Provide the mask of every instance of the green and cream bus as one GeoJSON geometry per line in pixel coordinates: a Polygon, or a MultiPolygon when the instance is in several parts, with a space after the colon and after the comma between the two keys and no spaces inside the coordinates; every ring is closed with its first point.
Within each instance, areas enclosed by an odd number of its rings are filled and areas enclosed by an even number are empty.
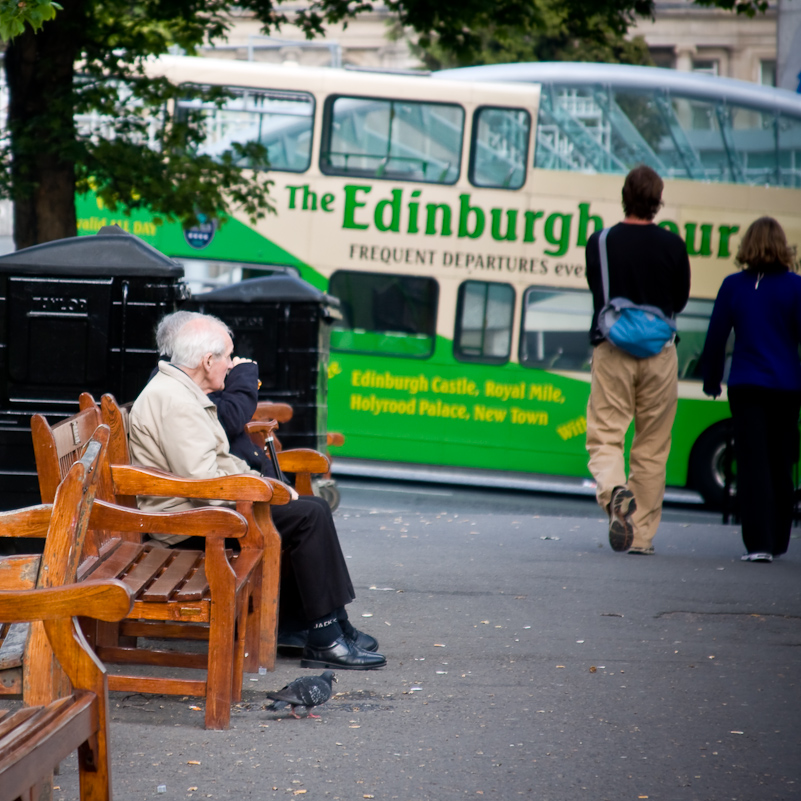
{"type": "Polygon", "coordinates": [[[276,213],[252,227],[243,219],[207,220],[189,231],[173,225],[156,226],[147,213],[109,214],[92,195],[79,199],[79,230],[88,234],[113,221],[184,263],[188,280],[200,290],[278,270],[291,270],[341,301],[342,317],[332,330],[328,379],[328,426],[345,434],[345,444],[333,452],[339,462],[375,476],[389,462],[419,477],[453,476],[516,486],[515,478],[533,475],[588,479],[585,434],[591,348],[587,339],[592,307],[584,272],[584,247],[591,233],[620,220],[622,176],[637,163],[651,164],[665,179],[664,206],[655,221],[685,238],[692,265],[692,298],[679,319],[680,398],[668,468],[668,485],[698,490],[708,502],[719,503],[723,492],[721,461],[729,404],[703,396],[698,365],[712,303],[722,279],[731,271],[740,236],[752,220],[767,213],[781,221],[792,243],[801,241],[801,96],[729,80],[649,68],[590,64],[503,65],[416,76],[165,56],[152,67],[178,84],[225,85],[232,96],[223,108],[208,105],[206,153],[223,153],[236,141],[258,140],[268,148],[276,213]]]}

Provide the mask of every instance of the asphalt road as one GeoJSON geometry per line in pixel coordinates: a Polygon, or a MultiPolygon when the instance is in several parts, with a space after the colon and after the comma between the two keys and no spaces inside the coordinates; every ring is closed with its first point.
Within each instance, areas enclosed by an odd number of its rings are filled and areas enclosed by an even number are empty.
{"type": "MultiPolygon", "coordinates": [[[[342,493],[342,509],[366,510],[432,512],[447,510],[454,512],[510,513],[536,515],[581,517],[603,519],[595,498],[577,494],[492,490],[483,490],[458,486],[423,483],[376,481],[348,477],[337,480],[337,485],[342,493]]],[[[699,503],[684,503],[666,502],[663,512],[665,522],[712,524],[721,522],[721,513],[708,509],[699,503]]]]}
{"type": "MultiPolygon", "coordinates": [[[[739,530],[698,509],[671,509],[657,537],[653,558],[615,554],[608,547],[604,523],[590,502],[572,498],[485,497],[469,490],[437,495],[439,488],[377,487],[347,481],[337,522],[358,595],[350,610],[353,621],[378,637],[389,667],[373,672],[340,671],[335,697],[320,709],[321,720],[282,719],[264,710],[264,690],[277,688],[304,672],[296,660],[280,657],[275,673],[245,677],[243,702],[235,708],[229,732],[204,732],[202,703],[186,698],[112,694],[112,740],[116,800],[157,799],[400,799],[530,798],[545,801],[648,799],[668,801],[794,801],[801,797],[801,680],[801,541],[794,537],[788,556],[771,564],[742,563],[739,530]]],[[[77,798],[74,761],[66,762],[55,800],[77,798]]]]}

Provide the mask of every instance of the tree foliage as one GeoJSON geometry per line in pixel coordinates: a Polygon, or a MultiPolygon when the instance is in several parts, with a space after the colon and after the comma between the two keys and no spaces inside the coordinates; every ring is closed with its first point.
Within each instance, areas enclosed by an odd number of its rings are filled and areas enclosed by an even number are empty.
{"type": "Polygon", "coordinates": [[[61,5],[51,0],[0,0],[0,37],[5,42],[21,34],[25,29],[26,23],[34,31],[38,31],[44,23],[54,18],[57,11],[62,9],[61,5]]]}
{"type": "Polygon", "coordinates": [[[627,38],[626,33],[633,20],[631,4],[609,5],[558,0],[533,0],[529,4],[531,13],[524,24],[510,24],[499,19],[483,22],[481,27],[453,39],[433,37],[422,40],[412,48],[430,69],[486,64],[537,61],[578,61],[641,64],[653,64],[643,37],[627,38]]]}
{"type": "MultiPolygon", "coordinates": [[[[373,6],[366,0],[313,0],[299,11],[279,0],[130,0],[122,4],[108,0],[71,0],[61,6],[51,0],[0,0],[0,36],[11,40],[4,59],[10,98],[7,133],[0,152],[0,191],[15,200],[15,239],[18,247],[76,234],[74,194],[92,188],[110,209],[148,207],[153,213],[191,225],[202,216],[222,218],[240,208],[254,220],[270,212],[268,173],[243,169],[243,164],[268,167],[265,150],[258,145],[238,146],[216,160],[200,152],[204,119],[197,111],[177,117],[170,112],[171,101],[191,93],[209,103],[223,103],[223,94],[202,88],[177,87],[164,80],[147,77],[147,60],[177,48],[192,55],[202,45],[224,39],[236,11],[252,12],[268,33],[291,21],[310,38],[323,34],[326,24],[344,23],[373,6]],[[94,115],[103,125],[85,128],[75,124],[76,115],[94,115]]],[[[418,32],[420,46],[431,66],[517,60],[560,59],[647,62],[647,50],[641,41],[628,42],[624,35],[635,16],[653,13],[653,0],[384,0],[384,5],[397,15],[400,25],[418,32]]],[[[751,15],[767,5],[763,0],[695,0],[751,15]]]]}

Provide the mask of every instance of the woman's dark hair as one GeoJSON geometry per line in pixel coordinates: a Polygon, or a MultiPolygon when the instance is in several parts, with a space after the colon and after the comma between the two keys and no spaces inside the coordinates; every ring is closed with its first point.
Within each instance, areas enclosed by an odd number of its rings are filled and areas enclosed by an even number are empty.
{"type": "Polygon", "coordinates": [[[788,246],[786,236],[780,224],[773,217],[765,216],[753,222],[746,231],[740,243],[735,260],[736,264],[747,269],[763,272],[780,272],[794,269],[795,257],[795,248],[788,246]]]}
{"type": "Polygon", "coordinates": [[[626,215],[652,221],[662,204],[663,182],[659,175],[651,168],[645,165],[639,165],[631,170],[626,177],[622,191],[623,207],[626,215]]]}

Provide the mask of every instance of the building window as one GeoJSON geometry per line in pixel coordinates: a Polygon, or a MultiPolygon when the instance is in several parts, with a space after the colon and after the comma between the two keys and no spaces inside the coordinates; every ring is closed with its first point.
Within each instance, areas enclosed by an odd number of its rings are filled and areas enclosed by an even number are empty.
{"type": "Polygon", "coordinates": [[[348,271],[337,271],[332,275],[329,285],[329,293],[340,300],[343,320],[336,323],[331,333],[331,348],[342,351],[425,358],[431,355],[434,346],[438,289],[437,281],[429,278],[348,271]]]}
{"type": "Polygon", "coordinates": [[[456,330],[454,340],[454,355],[461,360],[494,363],[507,362],[510,354],[512,326],[515,300],[514,290],[511,285],[477,281],[465,281],[459,288],[457,304],[456,330]]]}
{"type": "Polygon", "coordinates": [[[776,87],[776,60],[760,60],[760,72],[759,81],[761,85],[776,87]]]}
{"type": "Polygon", "coordinates": [[[692,71],[698,73],[706,74],[714,76],[719,76],[719,61],[712,59],[704,59],[702,60],[693,60],[692,65],[692,71]]]}
{"type": "Polygon", "coordinates": [[[655,67],[670,69],[675,69],[676,63],[675,50],[671,47],[657,47],[648,49],[655,67]]]}

